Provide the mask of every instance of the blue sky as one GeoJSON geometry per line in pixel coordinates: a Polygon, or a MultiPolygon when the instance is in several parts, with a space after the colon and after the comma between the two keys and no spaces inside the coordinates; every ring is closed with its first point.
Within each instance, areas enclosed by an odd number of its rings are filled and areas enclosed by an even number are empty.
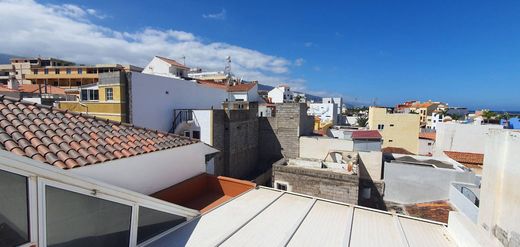
{"type": "MultiPolygon", "coordinates": [[[[143,2],[91,0],[87,1],[41,1],[37,3],[46,6],[57,6],[71,4],[86,9],[93,9],[96,13],[80,21],[119,32],[135,33],[150,28],[163,31],[177,30],[193,34],[201,44],[223,43],[267,55],[260,79],[265,78],[275,84],[277,80],[294,80],[295,84],[312,93],[343,95],[347,101],[370,102],[376,97],[378,105],[393,105],[399,102],[412,99],[445,101],[454,106],[466,106],[472,109],[487,108],[498,110],[520,110],[518,95],[520,89],[520,1],[339,1],[335,2],[299,1],[164,1],[143,2]],[[282,68],[274,69],[278,64],[282,68]]],[[[255,76],[254,68],[244,65],[244,73],[255,76]]],[[[191,55],[186,55],[188,65],[191,55]]]]}

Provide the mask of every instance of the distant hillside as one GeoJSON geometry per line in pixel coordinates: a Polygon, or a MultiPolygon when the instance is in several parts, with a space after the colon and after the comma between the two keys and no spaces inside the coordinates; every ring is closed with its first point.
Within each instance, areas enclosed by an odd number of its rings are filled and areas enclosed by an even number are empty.
{"type": "Polygon", "coordinates": [[[14,55],[4,54],[0,53],[0,64],[6,64],[10,63],[10,58],[14,57],[18,57],[14,55]]]}

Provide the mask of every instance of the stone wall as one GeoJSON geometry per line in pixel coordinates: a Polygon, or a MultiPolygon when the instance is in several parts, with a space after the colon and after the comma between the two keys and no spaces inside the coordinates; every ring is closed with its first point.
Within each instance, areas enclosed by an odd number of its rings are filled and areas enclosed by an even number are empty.
{"type": "Polygon", "coordinates": [[[358,204],[358,199],[359,177],[355,175],[329,171],[282,165],[273,165],[273,187],[276,188],[276,183],[279,182],[288,184],[288,190],[294,192],[337,201],[354,204],[358,204]]]}
{"type": "Polygon", "coordinates": [[[257,106],[251,105],[249,110],[213,110],[213,146],[221,151],[215,158],[215,175],[222,175],[237,178],[245,178],[251,175],[257,169],[258,151],[258,119],[256,116],[257,110],[257,106]]]}
{"type": "Polygon", "coordinates": [[[263,163],[271,163],[283,157],[290,158],[295,158],[299,157],[299,137],[303,135],[308,135],[312,134],[313,126],[313,117],[307,115],[307,107],[305,103],[286,103],[282,104],[276,104],[276,109],[272,117],[260,118],[259,123],[259,157],[263,163]]]}

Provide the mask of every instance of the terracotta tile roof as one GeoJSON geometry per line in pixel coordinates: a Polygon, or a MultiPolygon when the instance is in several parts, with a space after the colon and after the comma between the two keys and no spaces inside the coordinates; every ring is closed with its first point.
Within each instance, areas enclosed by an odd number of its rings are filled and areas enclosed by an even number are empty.
{"type": "Polygon", "coordinates": [[[352,134],[352,139],[381,139],[382,137],[379,132],[380,131],[374,130],[359,130],[357,131],[353,131],[352,134]]]}
{"type": "Polygon", "coordinates": [[[403,148],[397,147],[385,147],[384,149],[383,147],[381,151],[384,153],[388,153],[403,154],[413,154],[413,153],[403,148]]]}
{"type": "Polygon", "coordinates": [[[419,133],[419,138],[422,139],[436,140],[436,132],[421,132],[423,133],[419,133]]]}
{"type": "Polygon", "coordinates": [[[426,102],[428,103],[416,103],[411,106],[413,108],[427,108],[433,105],[435,103],[426,102]]]}
{"type": "Polygon", "coordinates": [[[484,154],[474,153],[462,152],[448,151],[444,151],[445,154],[452,159],[462,164],[467,165],[483,165],[484,158],[484,154]]]}
{"type": "Polygon", "coordinates": [[[180,67],[188,69],[190,68],[186,66],[182,64],[181,64],[176,61],[172,59],[167,58],[159,56],[155,56],[158,58],[168,63],[177,67],[180,67]]]}
{"type": "MultiPolygon", "coordinates": [[[[38,93],[39,91],[39,85],[37,84],[20,84],[18,90],[9,89],[6,85],[0,85],[0,92],[14,92],[33,93],[38,93]]],[[[48,85],[47,88],[47,92],[50,94],[65,94],[65,89],[58,87],[48,85]]],[[[45,90],[43,84],[41,88],[43,93],[45,90]]]]}
{"type": "Polygon", "coordinates": [[[0,96],[0,149],[4,149],[19,155],[28,157],[64,169],[69,169],[142,154],[196,143],[199,141],[167,133],[160,132],[82,114],[65,111],[46,106],[40,105],[3,96],[0,96]]]}
{"type": "Polygon", "coordinates": [[[204,86],[225,90],[228,92],[246,92],[252,89],[257,84],[256,82],[250,83],[244,83],[233,85],[227,85],[223,83],[218,83],[211,80],[197,80],[197,82],[204,86]]]}

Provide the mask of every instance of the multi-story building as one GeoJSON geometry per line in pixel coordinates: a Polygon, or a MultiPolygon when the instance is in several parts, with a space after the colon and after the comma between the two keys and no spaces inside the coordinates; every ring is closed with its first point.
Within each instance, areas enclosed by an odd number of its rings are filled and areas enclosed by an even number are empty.
{"type": "Polygon", "coordinates": [[[389,113],[386,108],[376,107],[369,107],[369,121],[368,126],[370,130],[379,130],[379,131],[383,138],[383,148],[388,147],[393,147],[406,149],[408,151],[417,154],[419,148],[420,116],[417,114],[393,113],[389,113]]]}
{"type": "Polygon", "coordinates": [[[96,84],[99,80],[100,76],[105,73],[118,72],[131,72],[129,71],[139,72],[143,69],[132,65],[110,64],[82,65],[78,65],[72,62],[53,58],[13,58],[10,65],[4,65],[0,66],[1,71],[9,70],[14,71],[16,75],[16,79],[22,84],[34,84],[49,85],[65,89],[66,93],[70,95],[75,95],[79,97],[83,86],[96,84]]]}
{"type": "Polygon", "coordinates": [[[432,102],[431,100],[426,102],[413,101],[409,101],[402,104],[398,104],[395,109],[395,112],[400,113],[414,113],[420,115],[420,124],[423,128],[427,126],[431,121],[431,117],[433,112],[437,110],[443,110],[447,109],[447,104],[440,102],[432,102]]]}

